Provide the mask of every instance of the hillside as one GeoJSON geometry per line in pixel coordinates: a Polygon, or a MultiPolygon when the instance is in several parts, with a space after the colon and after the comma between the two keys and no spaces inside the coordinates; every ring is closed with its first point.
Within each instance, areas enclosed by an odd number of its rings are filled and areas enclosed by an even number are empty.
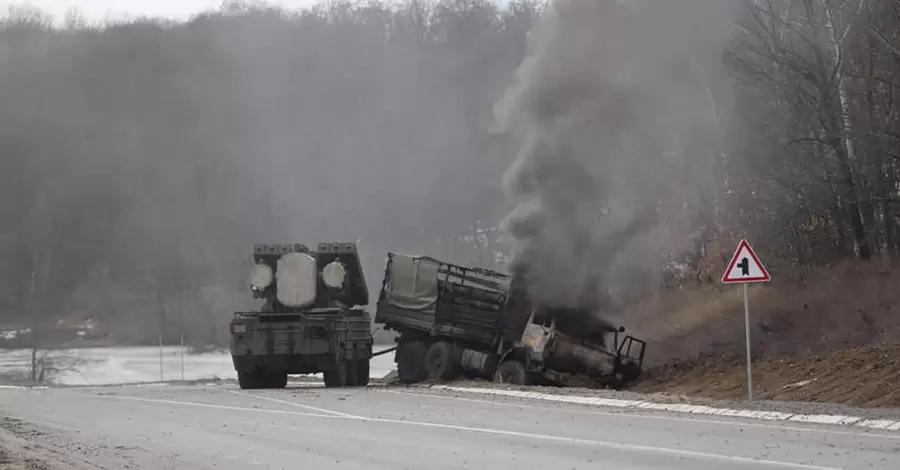
{"type": "MultiPolygon", "coordinates": [[[[756,360],[753,365],[754,400],[807,401],[869,407],[900,407],[900,344],[851,348],[819,355],[809,355],[798,357],[767,357],[756,360]]],[[[734,355],[712,355],[693,360],[678,360],[653,368],[633,390],[639,392],[660,393],[717,399],[744,400],[747,396],[746,366],[743,357],[734,355]]]]}
{"type": "MultiPolygon", "coordinates": [[[[849,262],[802,275],[797,282],[773,272],[772,283],[751,286],[749,293],[751,320],[752,348],[754,356],[791,356],[832,351],[871,344],[900,342],[900,291],[896,287],[900,281],[900,269],[876,262],[858,263],[849,262]]],[[[702,354],[744,353],[744,322],[742,292],[739,286],[710,285],[702,287],[691,287],[647,298],[628,312],[629,326],[654,345],[648,352],[649,363],[656,364],[672,359],[689,359],[702,354]]]]}
{"type": "MultiPolygon", "coordinates": [[[[868,406],[900,406],[896,383],[900,374],[900,292],[900,269],[874,262],[844,264],[803,276],[799,281],[780,280],[775,273],[772,284],[753,286],[750,291],[752,348],[755,374],[755,394],[759,399],[821,401],[868,406]]],[[[648,340],[647,375],[636,391],[692,395],[713,398],[742,398],[746,396],[743,305],[740,287],[707,286],[666,293],[645,300],[628,313],[633,329],[648,340]]]]}

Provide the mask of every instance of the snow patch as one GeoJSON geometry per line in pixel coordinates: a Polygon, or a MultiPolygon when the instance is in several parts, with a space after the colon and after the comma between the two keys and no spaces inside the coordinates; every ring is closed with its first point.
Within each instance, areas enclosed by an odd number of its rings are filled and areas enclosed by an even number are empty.
{"type": "MultiPolygon", "coordinates": [[[[198,354],[189,354],[179,346],[161,347],[106,347],[60,350],[48,352],[48,358],[74,359],[79,363],[74,370],[61,372],[53,377],[52,382],[58,385],[96,385],[147,384],[185,380],[185,381],[237,379],[231,357],[227,352],[213,352],[198,354]]],[[[0,375],[27,375],[31,365],[31,349],[6,350],[0,349],[0,375]]],[[[370,378],[381,379],[394,369],[393,354],[385,354],[371,359],[370,378]]],[[[322,379],[322,374],[314,374],[316,378],[322,379]]],[[[388,348],[384,345],[375,352],[388,348]]]]}

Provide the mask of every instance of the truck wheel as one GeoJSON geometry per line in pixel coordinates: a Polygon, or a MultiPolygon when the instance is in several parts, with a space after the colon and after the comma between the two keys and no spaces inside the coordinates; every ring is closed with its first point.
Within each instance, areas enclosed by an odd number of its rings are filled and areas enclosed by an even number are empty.
{"type": "Polygon", "coordinates": [[[611,387],[616,390],[624,390],[630,385],[638,379],[640,375],[640,371],[633,367],[628,367],[616,374],[611,387]]]}
{"type": "Polygon", "coordinates": [[[287,382],[287,373],[282,371],[277,371],[275,372],[271,372],[266,375],[266,384],[267,388],[273,388],[282,389],[286,388],[287,382]]]}
{"type": "Polygon", "coordinates": [[[369,382],[370,376],[370,359],[362,360],[358,361],[357,375],[357,379],[356,384],[363,387],[367,386],[369,382]]]}
{"type": "Polygon", "coordinates": [[[528,374],[526,373],[525,366],[518,360],[511,359],[502,363],[497,370],[495,374],[495,382],[517,385],[529,385],[528,374]]]}
{"type": "Polygon", "coordinates": [[[402,346],[398,352],[397,371],[400,382],[406,384],[410,384],[422,381],[428,377],[428,373],[424,366],[424,362],[427,352],[427,348],[424,342],[418,341],[412,341],[402,346]]]}
{"type": "Polygon", "coordinates": [[[336,363],[334,368],[323,373],[325,385],[327,387],[343,387],[347,385],[347,363],[345,360],[341,360],[336,363]]]}
{"type": "Polygon", "coordinates": [[[360,365],[360,361],[356,359],[347,361],[345,370],[346,380],[346,385],[350,387],[358,386],[358,372],[360,365]]]}
{"type": "Polygon", "coordinates": [[[258,389],[263,388],[264,382],[264,378],[260,370],[252,370],[248,371],[237,371],[239,385],[241,389],[258,389]]]}
{"type": "Polygon", "coordinates": [[[429,378],[447,380],[453,380],[459,376],[460,370],[459,360],[456,349],[453,344],[444,341],[440,341],[433,344],[428,350],[425,359],[425,367],[428,373],[429,378]]]}

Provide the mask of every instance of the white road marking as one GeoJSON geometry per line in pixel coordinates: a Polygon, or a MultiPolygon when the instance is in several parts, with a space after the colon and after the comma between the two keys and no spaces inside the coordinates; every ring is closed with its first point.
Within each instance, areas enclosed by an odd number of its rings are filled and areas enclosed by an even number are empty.
{"type": "Polygon", "coordinates": [[[133,397],[128,397],[109,395],[101,395],[97,396],[91,395],[85,395],[88,397],[93,398],[134,401],[174,405],[178,405],[220,409],[232,411],[243,411],[302,416],[328,418],[341,418],[333,414],[319,413],[310,413],[281,410],[272,410],[268,409],[240,407],[202,403],[170,400],[133,397]]]}
{"type": "Polygon", "coordinates": [[[239,396],[244,396],[286,405],[306,409],[340,417],[356,419],[367,419],[366,417],[348,414],[307,405],[297,403],[253,394],[228,390],[228,392],[239,396]]]}
{"type": "Polygon", "coordinates": [[[575,438],[542,434],[529,433],[447,424],[377,418],[367,418],[364,420],[374,422],[409,425],[457,430],[505,436],[530,438],[535,439],[586,445],[624,451],[632,451],[662,454],[675,455],[700,459],[747,463],[770,466],[811,470],[839,470],[838,468],[762,459],[757,459],[728,455],[651,446],[613,442],[609,441],[575,438]]]}
{"type": "MultiPolygon", "coordinates": [[[[852,431],[783,425],[758,423],[743,421],[731,421],[717,420],[699,417],[657,416],[646,414],[641,414],[622,412],[617,413],[594,410],[578,411],[580,413],[612,417],[670,421],[681,421],[695,423],[722,425],[733,427],[737,425],[749,427],[764,428],[776,430],[783,430],[853,436],[880,438],[895,440],[900,440],[900,435],[873,433],[861,430],[856,432],[852,431]]],[[[392,390],[380,390],[380,392],[431,398],[487,404],[497,406],[504,406],[553,411],[565,412],[568,410],[546,406],[540,406],[499,401],[483,400],[468,398],[392,390]]]]}
{"type": "Polygon", "coordinates": [[[851,416],[807,415],[769,411],[761,411],[720,408],[701,405],[656,403],[646,401],[626,400],[570,395],[558,395],[533,392],[525,392],[509,390],[438,385],[433,385],[426,388],[486,395],[495,395],[555,402],[582,404],[621,408],[627,408],[677,412],[691,414],[743,417],[771,421],[795,421],[819,424],[843,425],[893,431],[900,431],[900,421],[869,419],[851,416]]]}
{"type": "Polygon", "coordinates": [[[855,426],[866,427],[876,429],[881,429],[885,430],[896,429],[898,424],[900,424],[900,421],[877,419],[863,419],[863,420],[855,424],[855,426]]]}
{"type": "MultiPolygon", "coordinates": [[[[304,408],[317,409],[329,414],[319,414],[255,408],[248,408],[169,400],[105,395],[93,398],[143,401],[174,405],[191,406],[253,412],[304,416],[328,419],[349,419],[368,422],[456,430],[470,432],[568,443],[591,446],[623,451],[632,451],[680,456],[699,459],[746,463],[755,465],[808,470],[842,470],[837,468],[764,459],[758,459],[720,454],[615,442],[530,433],[449,424],[357,416],[275,399],[270,400],[304,408]]],[[[248,395],[255,398],[269,398],[248,395]]],[[[234,392],[239,395],[245,394],[234,392]]]]}

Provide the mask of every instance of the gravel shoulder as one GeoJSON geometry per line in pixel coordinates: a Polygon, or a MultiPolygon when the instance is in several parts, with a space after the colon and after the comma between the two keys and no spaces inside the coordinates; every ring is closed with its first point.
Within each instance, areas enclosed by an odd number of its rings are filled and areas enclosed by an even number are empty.
{"type": "Polygon", "coordinates": [[[129,454],[131,450],[120,446],[91,443],[87,443],[81,439],[77,430],[73,432],[50,424],[44,424],[34,419],[22,419],[0,414],[0,468],[15,470],[115,470],[133,468],[135,462],[142,461],[129,454]]]}
{"type": "Polygon", "coordinates": [[[57,447],[56,443],[50,444],[52,438],[50,434],[38,429],[35,425],[18,419],[2,416],[0,420],[0,468],[7,470],[62,470],[69,469],[104,468],[93,465],[87,461],[69,455],[67,446],[57,447]]]}
{"type": "Polygon", "coordinates": [[[52,468],[44,461],[27,455],[17,446],[9,442],[7,437],[3,436],[2,442],[0,442],[0,468],[7,470],[51,470],[52,468]]]}

